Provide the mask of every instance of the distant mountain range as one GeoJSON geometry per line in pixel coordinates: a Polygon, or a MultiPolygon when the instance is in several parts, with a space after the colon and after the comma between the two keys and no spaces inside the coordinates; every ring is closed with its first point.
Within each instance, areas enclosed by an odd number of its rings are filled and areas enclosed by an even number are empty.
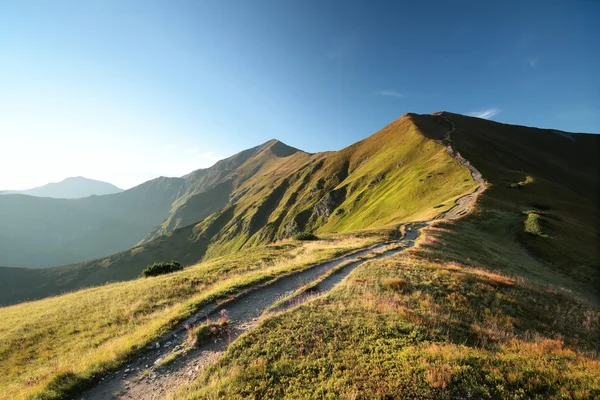
{"type": "Polygon", "coordinates": [[[82,177],[71,177],[59,182],[49,183],[45,185],[25,190],[10,190],[0,191],[0,195],[13,194],[21,194],[39,197],[45,197],[63,199],[70,199],[86,197],[94,195],[107,195],[122,192],[123,190],[109,183],[82,177]]]}

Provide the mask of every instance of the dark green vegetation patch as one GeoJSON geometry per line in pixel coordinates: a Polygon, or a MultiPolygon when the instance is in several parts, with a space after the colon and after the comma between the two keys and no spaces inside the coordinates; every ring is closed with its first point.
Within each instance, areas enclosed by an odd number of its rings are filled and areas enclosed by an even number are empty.
{"type": "Polygon", "coordinates": [[[183,266],[179,262],[175,261],[169,262],[160,262],[152,264],[145,268],[142,272],[142,277],[149,277],[167,274],[183,270],[183,266]]]}

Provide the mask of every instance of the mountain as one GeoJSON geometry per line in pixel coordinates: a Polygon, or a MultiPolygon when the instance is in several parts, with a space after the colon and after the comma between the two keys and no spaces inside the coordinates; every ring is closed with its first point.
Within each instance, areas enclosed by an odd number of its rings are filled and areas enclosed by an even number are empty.
{"type": "MultiPolygon", "coordinates": [[[[447,152],[449,143],[480,170],[492,187],[486,191],[484,203],[489,210],[485,218],[500,218],[505,235],[518,239],[520,248],[552,265],[552,269],[573,281],[574,285],[600,281],[597,260],[598,226],[598,148],[600,136],[568,133],[503,124],[449,113],[432,115],[407,114],[371,136],[340,151],[308,154],[273,140],[182,178],[167,178],[173,189],[160,207],[163,217],[150,221],[139,231],[141,243],[132,248],[103,258],[42,270],[0,268],[0,303],[41,297],[112,281],[134,279],[146,265],[155,261],[176,259],[186,265],[288,237],[300,231],[345,232],[392,227],[405,222],[431,219],[450,208],[456,198],[477,187],[467,169],[447,152]],[[541,225],[546,233],[537,236],[525,234],[522,227],[529,215],[541,225]],[[452,130],[451,140],[445,137],[452,130]]],[[[144,193],[132,199],[132,203],[146,199],[152,194],[144,193]]],[[[103,209],[117,209],[122,202],[116,200],[103,209]]],[[[99,197],[105,199],[128,195],[127,191],[116,195],[99,197]]]]}
{"type": "Polygon", "coordinates": [[[86,197],[94,195],[104,195],[118,193],[123,190],[109,183],[82,177],[71,177],[59,182],[51,183],[38,187],[30,189],[18,191],[2,191],[0,194],[22,194],[39,197],[46,197],[64,199],[69,199],[86,197]]]}
{"type": "Polygon", "coordinates": [[[134,279],[146,265],[157,260],[176,259],[185,264],[191,264],[203,258],[213,258],[245,248],[285,238],[303,230],[316,230],[320,232],[346,232],[395,226],[400,222],[424,220],[435,216],[451,207],[454,199],[477,186],[467,170],[448,154],[444,146],[420,133],[408,114],[363,141],[339,151],[310,154],[292,148],[274,140],[217,163],[214,167],[197,171],[181,179],[180,192],[174,197],[170,214],[138,246],[104,258],[39,271],[27,269],[0,269],[3,282],[15,282],[3,292],[1,302],[19,298],[36,298],[111,281],[134,279]]]}
{"type": "Polygon", "coordinates": [[[11,398],[103,398],[119,392],[141,399],[165,386],[177,398],[247,398],[355,397],[360,392],[367,398],[593,398],[598,392],[600,329],[600,253],[597,245],[600,238],[600,136],[510,125],[444,112],[427,115],[407,114],[370,137],[337,152],[306,154],[272,140],[211,171],[201,170],[178,179],[161,178],[145,186],[147,195],[171,190],[177,193],[163,203],[171,203],[163,234],[120,253],[90,261],[46,269],[0,268],[0,304],[11,304],[87,287],[91,288],[0,309],[0,390],[11,398]],[[176,259],[189,266],[182,271],[153,278],[139,278],[140,271],[150,262],[176,259]],[[181,390],[172,372],[191,369],[200,360],[208,367],[181,390]],[[315,231],[319,239],[307,242],[286,237],[302,230],[315,231]],[[386,241],[404,231],[403,246],[389,248],[386,241]],[[324,263],[341,254],[378,242],[377,246],[324,263]],[[168,365],[145,366],[149,359],[174,361],[168,365]],[[215,361],[204,349],[226,351],[215,361]],[[142,379],[161,370],[160,379],[142,379]],[[183,224],[207,213],[207,217],[188,225],[183,224]],[[422,224],[407,226],[408,221],[428,221],[422,224]],[[190,331],[198,337],[190,345],[190,331]]]}
{"type": "Polygon", "coordinates": [[[160,222],[168,215],[172,203],[182,188],[184,180],[177,178],[158,178],[117,194],[73,199],[57,199],[36,197],[18,194],[0,195],[0,265],[39,267],[70,263],[93,258],[116,252],[135,245],[147,231],[160,222]]]}
{"type": "Polygon", "coordinates": [[[83,261],[122,251],[135,245],[153,232],[158,232],[164,221],[181,208],[189,210],[185,205],[188,200],[194,204],[199,203],[191,214],[169,219],[167,230],[197,221],[221,208],[228,200],[229,192],[226,187],[231,182],[239,182],[249,177],[272,158],[278,158],[298,151],[277,141],[270,141],[262,145],[249,149],[217,163],[212,167],[195,171],[182,178],[159,177],[135,187],[115,194],[74,199],[58,199],[34,197],[20,194],[0,195],[0,218],[3,222],[0,226],[0,265],[7,265],[39,268],[83,261]],[[210,202],[203,202],[201,193],[209,192],[210,202]],[[222,197],[214,197],[215,192],[222,197]]]}

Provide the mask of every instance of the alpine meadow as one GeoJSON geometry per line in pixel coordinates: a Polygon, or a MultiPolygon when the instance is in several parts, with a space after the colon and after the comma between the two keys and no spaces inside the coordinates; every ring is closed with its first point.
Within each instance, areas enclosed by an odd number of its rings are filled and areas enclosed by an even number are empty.
{"type": "Polygon", "coordinates": [[[0,400],[600,400],[600,55],[598,51],[600,1],[482,2],[328,0],[132,1],[2,0],[0,10],[0,111],[0,400]]]}

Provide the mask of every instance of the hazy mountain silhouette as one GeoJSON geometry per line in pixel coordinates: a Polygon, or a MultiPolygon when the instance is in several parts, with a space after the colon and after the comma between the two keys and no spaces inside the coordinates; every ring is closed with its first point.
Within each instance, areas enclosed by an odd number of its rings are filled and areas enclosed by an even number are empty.
{"type": "Polygon", "coordinates": [[[64,199],[69,199],[87,197],[93,195],[104,195],[118,193],[123,190],[114,185],[106,182],[91,179],[83,177],[70,177],[58,182],[48,183],[48,184],[30,189],[22,190],[16,190],[0,191],[0,194],[22,194],[40,197],[46,197],[64,199]]]}

